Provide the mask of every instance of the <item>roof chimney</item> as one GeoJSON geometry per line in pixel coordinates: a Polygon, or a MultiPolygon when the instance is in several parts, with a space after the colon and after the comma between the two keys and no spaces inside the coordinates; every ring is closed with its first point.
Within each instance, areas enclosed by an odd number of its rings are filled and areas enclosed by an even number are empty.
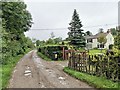
{"type": "Polygon", "coordinates": [[[110,33],[111,32],[109,28],[107,31],[107,33],[110,33]]]}

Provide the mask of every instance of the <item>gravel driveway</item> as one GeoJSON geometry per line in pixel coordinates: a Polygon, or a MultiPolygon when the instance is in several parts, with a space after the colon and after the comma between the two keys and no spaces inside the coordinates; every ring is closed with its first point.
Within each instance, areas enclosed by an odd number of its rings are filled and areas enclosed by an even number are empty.
{"type": "Polygon", "coordinates": [[[18,63],[15,68],[13,72],[12,77],[10,80],[9,86],[7,87],[12,88],[93,88],[87,84],[72,77],[65,73],[63,70],[64,67],[67,66],[68,61],[46,61],[37,56],[36,50],[32,50],[32,51],[25,55],[18,63]]]}

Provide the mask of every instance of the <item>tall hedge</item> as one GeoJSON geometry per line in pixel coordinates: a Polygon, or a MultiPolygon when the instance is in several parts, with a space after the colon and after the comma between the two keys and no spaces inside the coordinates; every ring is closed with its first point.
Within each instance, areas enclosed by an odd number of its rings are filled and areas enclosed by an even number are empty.
{"type": "Polygon", "coordinates": [[[56,46],[49,46],[39,47],[38,51],[50,58],[53,59],[54,59],[54,53],[56,52],[58,55],[58,59],[62,59],[63,49],[63,47],[64,47],[65,50],[68,50],[68,47],[67,46],[58,46],[60,45],[56,46]]]}

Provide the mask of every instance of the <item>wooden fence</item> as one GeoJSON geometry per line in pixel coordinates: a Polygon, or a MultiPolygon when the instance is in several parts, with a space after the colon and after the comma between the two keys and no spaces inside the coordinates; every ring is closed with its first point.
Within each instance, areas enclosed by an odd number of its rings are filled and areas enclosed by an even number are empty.
{"type": "Polygon", "coordinates": [[[117,61],[120,60],[120,58],[110,55],[109,56],[105,55],[87,55],[82,53],[78,53],[72,52],[69,54],[71,54],[69,58],[69,60],[68,67],[81,72],[87,73],[93,75],[99,76],[103,76],[114,81],[118,81],[120,78],[120,70],[119,72],[120,68],[120,63],[117,61]]]}

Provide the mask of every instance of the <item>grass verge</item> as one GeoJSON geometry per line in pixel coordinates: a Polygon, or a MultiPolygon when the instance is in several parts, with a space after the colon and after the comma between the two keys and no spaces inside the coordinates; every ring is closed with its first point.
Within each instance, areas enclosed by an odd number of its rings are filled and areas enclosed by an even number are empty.
{"type": "Polygon", "coordinates": [[[51,61],[53,60],[49,58],[45,55],[40,52],[37,52],[38,56],[47,61],[51,61]]]}
{"type": "MultiPolygon", "coordinates": [[[[3,64],[1,68],[0,66],[0,73],[2,73],[2,77],[0,77],[1,80],[2,78],[2,89],[8,88],[7,87],[9,83],[9,81],[11,77],[12,72],[17,63],[24,55],[22,54],[20,55],[19,55],[15,57],[11,57],[9,58],[10,62],[8,64],[4,65],[3,64]]],[[[26,53],[30,51],[30,50],[29,48],[26,52],[26,53]]]]}
{"type": "MultiPolygon", "coordinates": [[[[96,88],[113,88],[117,89],[118,87],[118,83],[116,82],[114,82],[105,78],[101,77],[94,76],[84,73],[79,72],[74,70],[67,67],[64,68],[64,72],[65,72],[74,77],[82,81],[84,81],[88,83],[90,85],[96,88]]],[[[120,89],[119,88],[119,90],[120,90],[120,89]]]]}
{"type": "Polygon", "coordinates": [[[43,59],[47,61],[64,61],[60,59],[56,60],[53,60],[48,57],[40,52],[37,52],[38,56],[43,59]]]}

